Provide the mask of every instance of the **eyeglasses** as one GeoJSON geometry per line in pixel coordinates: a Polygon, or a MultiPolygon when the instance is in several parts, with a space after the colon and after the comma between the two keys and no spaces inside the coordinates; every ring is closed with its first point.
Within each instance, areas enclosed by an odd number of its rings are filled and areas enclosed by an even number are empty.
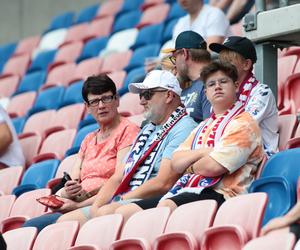
{"type": "Polygon", "coordinates": [[[228,78],[221,78],[219,79],[213,80],[208,82],[204,85],[206,85],[206,88],[215,88],[217,84],[217,83],[221,86],[223,86],[227,85],[230,81],[230,79],[228,78]]]}
{"type": "Polygon", "coordinates": [[[109,96],[104,96],[100,98],[98,98],[91,100],[88,101],[88,105],[92,107],[96,107],[98,106],[100,101],[104,104],[107,104],[112,102],[113,100],[114,98],[115,100],[116,95],[107,95],[109,96]]]}
{"type": "Polygon", "coordinates": [[[171,62],[172,62],[173,65],[176,65],[176,56],[182,52],[184,50],[180,49],[175,51],[174,51],[172,55],[172,56],[169,57],[171,62]]]}
{"type": "Polygon", "coordinates": [[[165,92],[169,90],[164,89],[166,90],[149,90],[143,91],[143,92],[139,94],[139,98],[142,99],[143,96],[144,98],[144,99],[148,101],[151,100],[151,99],[155,93],[156,92],[165,92]]]}

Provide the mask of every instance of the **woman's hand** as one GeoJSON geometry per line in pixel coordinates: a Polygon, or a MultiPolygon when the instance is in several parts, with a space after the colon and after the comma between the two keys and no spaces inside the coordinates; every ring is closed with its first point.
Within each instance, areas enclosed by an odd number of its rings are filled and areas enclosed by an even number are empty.
{"type": "Polygon", "coordinates": [[[78,208],[77,205],[78,203],[72,200],[66,198],[58,197],[56,198],[58,199],[64,202],[64,203],[61,207],[56,209],[52,209],[52,211],[57,212],[66,213],[74,210],[78,208]]]}
{"type": "Polygon", "coordinates": [[[77,196],[81,194],[81,193],[85,191],[82,189],[82,185],[76,180],[70,180],[65,183],[64,189],[66,197],[67,198],[73,199],[77,196]]]}
{"type": "Polygon", "coordinates": [[[261,236],[264,235],[265,235],[271,231],[283,228],[289,226],[290,223],[289,222],[286,217],[281,217],[273,219],[266,224],[262,229],[261,232],[261,236]]]}

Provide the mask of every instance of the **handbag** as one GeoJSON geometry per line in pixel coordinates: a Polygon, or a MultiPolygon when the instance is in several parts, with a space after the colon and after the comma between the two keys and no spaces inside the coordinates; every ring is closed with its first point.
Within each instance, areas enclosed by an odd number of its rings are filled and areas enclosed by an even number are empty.
{"type": "Polygon", "coordinates": [[[49,195],[47,196],[41,197],[37,199],[36,200],[40,203],[50,208],[57,209],[63,206],[64,202],[60,200],[56,197],[59,197],[55,195],[49,195]]]}

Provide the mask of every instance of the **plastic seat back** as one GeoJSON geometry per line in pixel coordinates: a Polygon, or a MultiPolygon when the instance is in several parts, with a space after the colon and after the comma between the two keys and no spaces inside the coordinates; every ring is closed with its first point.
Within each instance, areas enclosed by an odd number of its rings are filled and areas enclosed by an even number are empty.
{"type": "Polygon", "coordinates": [[[110,1],[104,2],[98,10],[97,15],[96,13],[96,18],[98,18],[108,16],[113,16],[119,12],[122,7],[123,3],[123,0],[112,0],[110,1]]]}
{"type": "Polygon", "coordinates": [[[100,249],[109,249],[109,247],[114,241],[118,239],[121,229],[123,223],[123,219],[122,215],[118,214],[113,214],[111,215],[107,215],[92,219],[87,222],[83,226],[80,230],[75,243],[75,246],[82,246],[91,244],[96,246],[100,249]],[[101,237],[98,236],[101,235],[101,237]]]}
{"type": "Polygon", "coordinates": [[[74,154],[69,156],[65,158],[64,159],[61,163],[60,163],[56,173],[55,178],[62,178],[64,172],[70,173],[71,172],[74,165],[77,159],[77,154],[74,154]]]}
{"type": "Polygon", "coordinates": [[[16,75],[10,75],[12,76],[3,77],[5,78],[0,78],[0,90],[1,96],[8,97],[10,97],[17,89],[20,79],[20,77],[16,75]]]}
{"type": "MultiPolygon", "coordinates": [[[[0,198],[0,222],[4,219],[8,217],[9,217],[11,210],[15,201],[16,197],[15,195],[1,195],[0,198]]],[[[1,175],[0,177],[1,179],[1,175]]]]}
{"type": "Polygon", "coordinates": [[[106,72],[109,73],[114,71],[123,70],[128,64],[132,55],[132,51],[130,49],[129,51],[116,53],[109,55],[105,58],[101,69],[102,72],[106,72]]]}
{"type": "Polygon", "coordinates": [[[9,231],[3,234],[3,237],[6,242],[7,246],[7,250],[14,250],[18,249],[27,250],[31,250],[32,248],[37,235],[37,229],[34,227],[23,227],[25,228],[20,228],[12,230],[9,231]]]}
{"type": "Polygon", "coordinates": [[[300,83],[300,73],[296,73],[296,74],[291,75],[288,79],[284,87],[285,87],[284,92],[284,106],[290,106],[290,113],[295,114],[297,114],[300,110],[300,102],[298,99],[298,98],[300,91],[299,85],[300,83]]]}
{"type": "Polygon", "coordinates": [[[40,40],[40,36],[31,36],[33,37],[28,37],[20,41],[18,44],[14,54],[31,54],[38,45],[40,40]]]}
{"type": "Polygon", "coordinates": [[[120,99],[119,113],[125,113],[123,114],[128,116],[133,115],[137,115],[143,113],[144,109],[142,105],[140,105],[140,100],[138,95],[137,94],[129,93],[125,93],[120,99]]]}
{"type": "Polygon", "coordinates": [[[67,86],[68,84],[74,76],[76,71],[76,64],[74,63],[68,63],[56,67],[51,70],[48,74],[46,82],[43,87],[45,87],[44,88],[48,86],[59,85],[67,86]]]}
{"type": "Polygon", "coordinates": [[[65,250],[69,247],[71,247],[74,243],[79,230],[79,223],[76,221],[67,221],[65,222],[57,223],[50,225],[46,227],[41,231],[37,237],[33,247],[33,250],[45,250],[51,248],[49,249],[61,250],[65,250]]]}
{"type": "Polygon", "coordinates": [[[81,81],[77,81],[77,82],[70,85],[65,91],[62,102],[61,101],[60,107],[61,107],[76,103],[83,103],[83,100],[81,92],[83,84],[83,83],[82,79],[81,81]]]}
{"type": "Polygon", "coordinates": [[[26,74],[22,79],[16,92],[17,93],[21,93],[31,91],[38,91],[38,90],[42,85],[45,82],[46,78],[47,72],[43,70],[39,71],[38,71],[26,74]]]}
{"type": "Polygon", "coordinates": [[[91,5],[84,8],[79,12],[75,21],[76,24],[89,22],[93,20],[95,17],[99,8],[99,4],[93,4],[95,5],[91,5]]]}
{"type": "Polygon", "coordinates": [[[139,22],[141,18],[142,14],[140,10],[136,9],[133,10],[119,15],[116,20],[113,27],[113,33],[115,33],[123,30],[130,29],[134,28],[139,22]]]}
{"type": "Polygon", "coordinates": [[[18,166],[14,167],[10,167],[5,169],[1,169],[0,174],[0,192],[3,194],[7,194],[5,195],[11,194],[12,190],[18,185],[21,179],[23,172],[23,167],[21,166],[18,166]]]}
{"type": "Polygon", "coordinates": [[[7,112],[9,113],[10,117],[20,117],[26,115],[26,114],[33,105],[34,102],[37,94],[33,91],[29,92],[26,92],[12,97],[7,108],[7,112]]]}
{"type": "Polygon", "coordinates": [[[21,77],[25,74],[28,67],[31,59],[30,55],[26,54],[22,55],[10,58],[5,65],[2,72],[2,75],[16,75],[21,77]]]}
{"type": "Polygon", "coordinates": [[[65,28],[61,28],[49,32],[47,33],[42,37],[37,50],[35,53],[37,53],[41,51],[50,50],[56,49],[63,43],[67,33],[67,29],[65,28]]]}
{"type": "Polygon", "coordinates": [[[32,159],[38,154],[41,144],[42,140],[42,136],[40,135],[31,135],[27,136],[19,138],[20,146],[21,144],[22,149],[25,159],[25,166],[26,168],[32,163],[32,159]]]}
{"type": "Polygon", "coordinates": [[[115,84],[117,89],[121,89],[123,86],[125,79],[127,75],[126,71],[122,70],[120,71],[115,71],[108,74],[109,77],[113,80],[115,84]]]}
{"type": "Polygon", "coordinates": [[[65,12],[56,16],[53,17],[49,26],[47,29],[47,32],[57,29],[64,28],[68,28],[72,25],[74,21],[75,13],[70,11],[69,12],[65,12]]]}
{"type": "Polygon", "coordinates": [[[57,51],[56,49],[52,49],[52,50],[41,51],[41,52],[37,54],[35,58],[33,60],[27,72],[32,72],[40,70],[47,70],[48,65],[53,62],[57,51]]]}
{"type": "Polygon", "coordinates": [[[84,40],[88,40],[92,38],[109,36],[111,32],[113,23],[114,21],[114,16],[106,16],[108,17],[104,17],[92,21],[88,28],[88,31],[84,40]]]}
{"type": "Polygon", "coordinates": [[[297,124],[297,119],[296,115],[292,114],[288,115],[289,114],[285,115],[281,115],[278,117],[279,135],[279,150],[283,150],[285,147],[289,139],[291,139],[295,131],[297,124]]]}
{"type": "Polygon", "coordinates": [[[81,41],[86,37],[88,30],[89,24],[87,23],[82,23],[80,24],[74,25],[67,30],[67,33],[65,38],[63,44],[71,43],[77,41],[81,41]]]}
{"type": "Polygon", "coordinates": [[[55,56],[54,63],[71,63],[75,61],[80,56],[83,46],[83,42],[79,41],[75,41],[77,42],[70,43],[63,46],[58,50],[55,56]]]}

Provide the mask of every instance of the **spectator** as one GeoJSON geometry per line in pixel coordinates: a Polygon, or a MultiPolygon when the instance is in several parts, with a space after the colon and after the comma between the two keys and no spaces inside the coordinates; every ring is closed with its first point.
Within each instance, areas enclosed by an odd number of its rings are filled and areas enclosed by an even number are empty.
{"type": "Polygon", "coordinates": [[[213,62],[202,70],[201,76],[204,82],[207,97],[212,105],[213,113],[211,117],[200,124],[180,146],[174,153],[171,161],[173,170],[183,175],[166,195],[138,201],[120,208],[115,212],[123,214],[126,220],[133,213],[140,210],[155,207],[158,203],[158,206],[168,206],[173,210],[177,207],[183,204],[195,201],[207,199],[215,199],[220,206],[226,199],[246,192],[248,186],[254,178],[257,166],[263,157],[263,151],[259,128],[256,122],[248,113],[244,111],[243,103],[236,100],[236,93],[238,89],[237,76],[237,72],[235,67],[228,63],[213,62]]]}
{"type": "Polygon", "coordinates": [[[175,182],[178,178],[178,174],[171,170],[171,156],[173,152],[185,139],[190,133],[196,125],[192,118],[189,117],[184,107],[182,107],[180,98],[181,90],[179,83],[174,75],[167,71],[155,70],[150,72],[142,83],[130,83],[129,90],[134,93],[139,93],[141,102],[145,110],[144,115],[150,122],[142,129],[130,151],[124,165],[117,168],[114,174],[103,187],[99,192],[92,207],[88,207],[68,213],[60,217],[58,221],[72,220],[76,219],[82,224],[87,220],[94,217],[112,213],[123,204],[125,204],[137,199],[146,198],[165,193],[175,182]]]}
{"type": "Polygon", "coordinates": [[[296,241],[298,241],[300,237],[300,225],[298,222],[300,218],[300,202],[298,201],[292,209],[285,215],[281,217],[275,218],[271,220],[262,228],[261,235],[265,235],[272,231],[281,229],[284,230],[289,231],[295,235],[296,239],[296,241]]]}
{"type": "Polygon", "coordinates": [[[219,53],[220,60],[229,62],[236,66],[238,72],[239,94],[239,100],[245,104],[245,110],[251,114],[258,123],[260,128],[261,129],[265,152],[269,156],[278,151],[278,142],[279,138],[278,131],[278,111],[276,101],[270,88],[266,85],[259,82],[252,73],[253,67],[257,59],[255,48],[252,42],[245,37],[233,36],[226,39],[223,44],[211,44],[210,49],[215,52],[219,53]]]}
{"type": "Polygon", "coordinates": [[[23,225],[26,226],[36,226],[40,230],[44,227],[56,221],[58,217],[62,214],[84,206],[91,205],[95,199],[95,195],[113,174],[115,172],[116,166],[122,162],[139,130],[138,126],[134,124],[127,119],[120,116],[117,109],[119,105],[119,98],[116,92],[116,87],[113,81],[105,74],[100,74],[102,75],[89,77],[84,83],[82,90],[82,95],[87,108],[101,128],[88,134],[83,141],[80,148],[77,159],[71,173],[72,180],[66,182],[64,187],[57,192],[64,204],[60,209],[53,210],[58,213],[43,216],[30,220],[23,225]]]}
{"type": "Polygon", "coordinates": [[[183,9],[187,11],[188,14],[185,16],[180,18],[174,28],[173,33],[173,40],[175,40],[180,33],[184,31],[191,30],[198,33],[206,40],[208,44],[213,43],[222,43],[225,38],[231,35],[230,32],[229,22],[222,11],[218,8],[213,7],[209,5],[204,4],[202,0],[178,0],[178,2],[183,9]]]}
{"type": "Polygon", "coordinates": [[[172,53],[173,62],[176,66],[177,74],[182,89],[181,99],[191,117],[198,123],[209,117],[211,108],[211,106],[205,95],[202,81],[200,79],[200,74],[203,67],[210,63],[211,59],[210,54],[206,49],[207,45],[204,39],[198,33],[191,31],[184,31],[177,36],[174,49],[165,49],[164,53],[172,53]]]}
{"type": "Polygon", "coordinates": [[[17,135],[11,120],[5,110],[0,105],[0,169],[12,166],[24,166],[25,164],[25,159],[23,154],[22,149],[19,143],[17,135]]]}

